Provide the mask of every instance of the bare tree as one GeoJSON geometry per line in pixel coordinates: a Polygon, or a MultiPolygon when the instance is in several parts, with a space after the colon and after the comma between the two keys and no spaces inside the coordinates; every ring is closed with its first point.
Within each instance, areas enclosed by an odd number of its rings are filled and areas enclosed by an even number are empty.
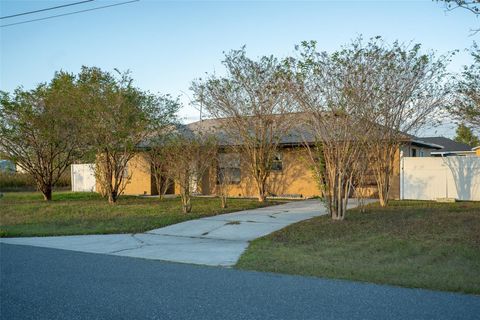
{"type": "Polygon", "coordinates": [[[458,8],[462,8],[467,10],[475,14],[475,15],[479,15],[480,13],[480,2],[477,0],[436,0],[438,1],[445,2],[445,4],[448,10],[453,10],[458,8]]]}
{"type": "Polygon", "coordinates": [[[212,165],[217,153],[217,145],[213,136],[206,134],[187,132],[184,130],[172,135],[165,141],[163,149],[165,157],[166,173],[168,177],[175,182],[179,189],[182,205],[182,209],[184,213],[188,213],[192,210],[191,197],[192,193],[199,191],[199,186],[205,173],[212,165]]]}
{"type": "MultiPolygon", "coordinates": [[[[296,63],[298,81],[301,85],[298,97],[305,110],[312,112],[316,137],[323,144],[322,149],[325,155],[326,173],[329,174],[331,163],[341,167],[341,173],[347,176],[350,185],[350,174],[354,175],[355,168],[366,168],[357,164],[367,155],[369,169],[373,172],[377,185],[379,199],[382,206],[387,205],[395,167],[402,145],[411,140],[411,134],[414,134],[428,122],[432,120],[430,116],[444,104],[447,92],[445,85],[445,66],[449,56],[436,58],[434,54],[421,54],[420,45],[408,46],[396,42],[387,46],[379,36],[365,43],[359,38],[331,55],[316,52],[314,43],[303,42],[300,62],[296,63]],[[330,154],[335,146],[342,154],[330,154]],[[355,141],[354,147],[346,140],[355,141]],[[350,170],[344,170],[346,165],[350,170]]],[[[360,176],[355,181],[361,181],[365,179],[360,176]]],[[[330,177],[325,180],[331,185],[330,177]]]]}
{"type": "Polygon", "coordinates": [[[147,169],[148,169],[148,173],[152,175],[155,181],[155,186],[157,191],[159,195],[159,199],[162,200],[170,187],[171,187],[173,182],[167,173],[168,171],[166,165],[166,155],[164,147],[162,144],[156,144],[148,147],[148,148],[145,152],[146,158],[150,165],[147,169]]]}
{"type": "Polygon", "coordinates": [[[434,53],[422,53],[420,44],[409,46],[395,42],[389,46],[380,38],[376,37],[364,45],[360,39],[354,42],[348,50],[342,51],[342,59],[348,60],[356,58],[367,62],[360,66],[370,85],[355,88],[361,92],[368,90],[364,106],[365,120],[372,125],[373,129],[369,131],[369,136],[366,140],[370,158],[369,165],[373,172],[376,179],[379,199],[382,206],[387,206],[392,184],[392,178],[399,159],[401,147],[411,140],[413,135],[430,123],[435,123],[434,114],[445,104],[448,92],[446,88],[446,74],[445,67],[450,56],[445,56],[437,58],[434,53]]]}
{"type": "Polygon", "coordinates": [[[74,76],[63,72],[57,72],[50,83],[41,84],[36,89],[29,91],[19,88],[11,95],[5,92],[1,92],[0,101],[0,151],[32,176],[38,189],[47,201],[52,199],[52,189],[65,171],[74,160],[82,156],[85,150],[84,140],[82,136],[82,123],[80,98],[74,76]]]}
{"type": "Polygon", "coordinates": [[[131,160],[138,154],[139,148],[148,136],[160,126],[167,126],[174,120],[178,105],[166,104],[164,97],[144,92],[132,85],[133,81],[128,72],[115,75],[96,68],[83,67],[79,77],[79,81],[86,108],[86,115],[90,120],[88,140],[96,157],[96,164],[95,168],[97,180],[107,195],[109,203],[113,204],[124,190],[131,177],[128,167],[131,160]]]}
{"type": "Polygon", "coordinates": [[[332,54],[315,52],[315,43],[304,42],[302,46],[301,59],[296,65],[297,71],[297,83],[301,84],[297,97],[305,110],[313,113],[314,131],[318,141],[322,143],[322,150],[324,154],[327,187],[338,191],[339,186],[330,179],[336,178],[337,183],[346,191],[337,197],[346,197],[352,181],[361,181],[365,178],[360,176],[355,179],[356,168],[366,167],[355,165],[368,154],[368,168],[372,171],[376,181],[379,199],[382,206],[387,205],[395,166],[402,145],[411,140],[410,134],[414,134],[430,120],[430,116],[444,103],[447,92],[445,88],[445,67],[448,57],[436,58],[434,54],[421,54],[419,44],[411,47],[395,42],[388,47],[380,37],[372,38],[366,45],[360,38],[332,54]],[[335,150],[341,151],[336,155],[335,150]]]}
{"type": "Polygon", "coordinates": [[[291,67],[291,91],[301,107],[305,112],[305,124],[310,130],[313,140],[306,144],[322,192],[333,220],[344,220],[348,201],[352,194],[355,178],[362,174],[361,167],[356,165],[365,152],[365,140],[369,130],[365,123],[363,101],[367,98],[354,88],[365,80],[362,74],[357,71],[357,61],[343,60],[338,53],[330,55],[325,52],[317,52],[315,42],[303,42],[299,49],[300,58],[296,59],[289,59],[286,63],[291,67]]]}
{"type": "Polygon", "coordinates": [[[223,63],[226,68],[226,76],[222,77],[214,75],[207,76],[205,80],[200,79],[193,82],[192,87],[196,101],[200,102],[209,114],[213,117],[220,120],[220,128],[226,135],[226,142],[235,152],[240,153],[256,183],[259,201],[265,201],[267,193],[267,179],[270,175],[272,162],[277,153],[279,144],[289,131],[294,120],[290,114],[294,108],[294,104],[290,103],[289,96],[286,92],[282,66],[277,59],[272,56],[265,56],[256,61],[249,59],[246,55],[245,48],[228,53],[223,63]]]}
{"type": "MultiPolygon", "coordinates": [[[[476,0],[435,0],[438,2],[444,2],[447,10],[450,11],[460,8],[467,10],[474,14],[477,18],[480,14],[480,1],[476,0]]],[[[480,31],[480,29],[477,28],[472,30],[473,34],[475,34],[480,31]]]]}
{"type": "MultiPolygon", "coordinates": [[[[146,168],[148,171],[147,173],[153,176],[155,183],[156,189],[159,195],[159,199],[162,200],[169,189],[173,186],[173,182],[167,173],[167,156],[165,146],[166,142],[170,139],[178,124],[176,120],[172,118],[169,122],[164,122],[166,121],[156,122],[145,142],[146,148],[144,154],[150,166],[146,168]]],[[[171,110],[176,112],[181,106],[177,97],[175,100],[169,95],[165,95],[159,98],[161,102],[165,107],[165,109],[171,110]]]]}

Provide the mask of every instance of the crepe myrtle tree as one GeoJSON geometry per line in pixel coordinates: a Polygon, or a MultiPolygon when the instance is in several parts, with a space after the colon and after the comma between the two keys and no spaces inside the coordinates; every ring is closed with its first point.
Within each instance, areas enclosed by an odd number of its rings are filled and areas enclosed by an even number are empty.
{"type": "Polygon", "coordinates": [[[372,125],[367,142],[370,167],[376,180],[380,205],[385,207],[388,203],[396,162],[402,146],[422,129],[431,124],[436,122],[435,116],[447,103],[449,91],[446,80],[448,76],[446,68],[452,53],[438,57],[432,52],[422,52],[420,44],[408,45],[397,42],[390,44],[385,43],[382,38],[376,37],[364,44],[360,38],[340,52],[341,59],[345,61],[357,58],[361,72],[367,80],[368,86],[360,86],[353,89],[361,92],[367,91],[365,103],[365,119],[372,125]]]}
{"type": "MultiPolygon", "coordinates": [[[[315,52],[315,43],[302,43],[301,61],[299,69],[308,71],[307,76],[299,78],[304,81],[299,101],[308,107],[322,105],[314,118],[333,119],[344,119],[353,124],[351,128],[341,128],[348,123],[341,124],[336,135],[344,133],[361,142],[357,145],[363,148],[362,155],[368,155],[368,166],[373,173],[377,186],[381,206],[387,206],[396,160],[401,146],[410,139],[410,134],[414,134],[432,120],[431,116],[445,104],[447,96],[445,67],[449,60],[450,55],[437,58],[434,53],[422,53],[420,44],[410,46],[395,42],[387,45],[380,37],[373,38],[365,43],[361,37],[332,54],[315,52]],[[312,87],[311,82],[317,85],[312,87]]],[[[337,120],[330,123],[323,121],[324,133],[328,139],[318,138],[326,145],[329,139],[343,140],[343,137],[331,137],[329,126],[336,125],[337,120]]],[[[355,147],[349,152],[353,155],[357,149],[355,147]]],[[[330,152],[325,145],[324,152],[330,152]]]]}
{"type": "MultiPolygon", "coordinates": [[[[169,121],[158,122],[152,129],[145,140],[144,156],[150,165],[144,168],[147,174],[151,174],[154,179],[155,186],[159,195],[159,199],[162,201],[169,188],[173,186],[173,182],[167,173],[166,162],[166,151],[164,147],[165,143],[169,140],[175,129],[179,126],[178,119],[172,117],[169,121]]],[[[181,105],[178,97],[174,98],[167,94],[168,95],[159,96],[159,102],[163,103],[165,109],[171,110],[176,112],[180,109],[181,105]]]]}
{"type": "Polygon", "coordinates": [[[142,144],[148,136],[155,132],[159,132],[161,128],[169,126],[176,118],[176,113],[179,107],[178,103],[172,103],[168,97],[143,91],[135,86],[129,72],[120,72],[116,70],[112,73],[93,67],[83,67],[78,77],[78,81],[88,121],[87,139],[96,159],[95,175],[102,191],[108,198],[109,203],[114,204],[131,179],[131,173],[128,167],[130,162],[138,152],[142,144]]]}
{"type": "Polygon", "coordinates": [[[155,186],[157,191],[159,195],[159,199],[163,200],[166,193],[173,182],[167,173],[166,153],[166,149],[164,148],[165,140],[162,138],[157,138],[145,151],[145,156],[149,164],[149,166],[145,168],[147,174],[151,174],[154,179],[155,186]]]}
{"type": "Polygon", "coordinates": [[[42,83],[32,90],[26,90],[21,87],[17,88],[13,93],[0,92],[0,152],[28,173],[34,180],[39,191],[41,191],[45,200],[51,200],[53,188],[59,179],[72,162],[82,156],[86,150],[85,140],[82,134],[84,122],[81,100],[74,75],[64,72],[57,72],[49,83],[42,83]]]}
{"type": "Polygon", "coordinates": [[[304,113],[303,122],[311,137],[305,144],[322,194],[332,219],[337,220],[344,220],[348,201],[352,193],[355,179],[363,173],[357,164],[365,151],[365,142],[369,129],[365,124],[363,104],[365,97],[351,88],[363,82],[362,76],[355,71],[357,61],[342,60],[337,53],[331,54],[317,51],[315,42],[304,42],[297,48],[299,57],[286,59],[285,64],[289,67],[290,92],[304,113]]]}
{"type": "Polygon", "coordinates": [[[189,131],[186,127],[181,127],[174,133],[170,134],[163,144],[163,151],[167,178],[174,181],[179,190],[182,206],[183,213],[190,213],[192,209],[191,197],[193,193],[197,193],[202,190],[199,185],[208,169],[212,167],[216,158],[217,150],[217,145],[215,137],[209,133],[193,132],[189,131]]]}
{"type": "Polygon", "coordinates": [[[198,79],[193,82],[191,88],[194,94],[194,100],[200,104],[210,116],[219,120],[219,130],[225,133],[226,139],[232,151],[240,154],[256,184],[259,202],[265,201],[268,192],[267,179],[271,172],[272,161],[278,152],[278,148],[282,138],[287,135],[294,121],[290,114],[296,105],[290,102],[290,97],[287,93],[285,80],[283,75],[285,71],[282,64],[274,56],[264,56],[254,60],[246,56],[245,46],[239,50],[233,50],[226,54],[223,62],[226,72],[224,76],[209,74],[203,79],[198,79]]]}

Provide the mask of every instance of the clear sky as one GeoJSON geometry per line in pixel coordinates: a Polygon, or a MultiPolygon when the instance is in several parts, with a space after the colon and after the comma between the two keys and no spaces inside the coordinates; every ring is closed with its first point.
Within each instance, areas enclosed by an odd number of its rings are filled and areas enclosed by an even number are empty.
{"type": "MultiPolygon", "coordinates": [[[[137,86],[148,90],[180,96],[185,105],[180,114],[186,123],[197,120],[200,113],[188,105],[189,87],[191,81],[207,72],[222,71],[221,63],[223,52],[246,45],[250,56],[273,54],[282,57],[293,54],[294,45],[303,40],[317,40],[320,49],[332,51],[361,34],[366,38],[380,35],[389,41],[420,42],[425,50],[434,50],[441,54],[451,50],[468,48],[480,35],[471,35],[470,30],[480,25],[474,15],[461,8],[447,13],[442,4],[431,0],[413,1],[258,1],[154,1],[142,0],[134,3],[47,20],[0,28],[0,89],[10,91],[20,85],[30,89],[42,81],[48,81],[56,70],[78,72],[82,65],[97,66],[107,70],[131,70],[137,86]]],[[[0,16],[4,16],[79,1],[18,1],[1,0],[0,5],[0,16]]],[[[127,0],[98,0],[88,3],[26,16],[0,20],[0,25],[122,2],[127,0]]],[[[453,72],[459,71],[462,65],[470,63],[469,55],[461,51],[448,68],[453,72]]],[[[452,135],[451,126],[446,125],[436,130],[430,130],[428,134],[452,135]]]]}

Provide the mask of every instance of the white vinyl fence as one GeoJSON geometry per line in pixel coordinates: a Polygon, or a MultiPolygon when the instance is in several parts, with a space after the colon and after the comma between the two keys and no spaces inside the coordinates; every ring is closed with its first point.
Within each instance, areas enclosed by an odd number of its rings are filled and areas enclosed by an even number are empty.
{"type": "Polygon", "coordinates": [[[73,192],[91,192],[95,191],[95,183],[94,168],[94,164],[72,164],[71,167],[71,183],[73,192]]]}
{"type": "Polygon", "coordinates": [[[458,200],[471,200],[480,201],[480,157],[451,156],[447,157],[402,157],[401,164],[400,183],[401,199],[434,200],[440,198],[454,198],[458,200]]]}

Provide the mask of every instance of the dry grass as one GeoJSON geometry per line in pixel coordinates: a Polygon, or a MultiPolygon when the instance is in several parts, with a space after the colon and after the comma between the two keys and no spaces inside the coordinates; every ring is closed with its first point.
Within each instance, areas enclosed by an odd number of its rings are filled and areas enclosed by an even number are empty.
{"type": "Polygon", "coordinates": [[[350,209],[344,222],[335,222],[324,216],[296,224],[253,242],[238,263],[237,268],[355,280],[422,288],[480,294],[480,202],[462,202],[450,204],[416,201],[394,201],[389,208],[382,208],[377,205],[371,205],[364,214],[350,209]]]}

